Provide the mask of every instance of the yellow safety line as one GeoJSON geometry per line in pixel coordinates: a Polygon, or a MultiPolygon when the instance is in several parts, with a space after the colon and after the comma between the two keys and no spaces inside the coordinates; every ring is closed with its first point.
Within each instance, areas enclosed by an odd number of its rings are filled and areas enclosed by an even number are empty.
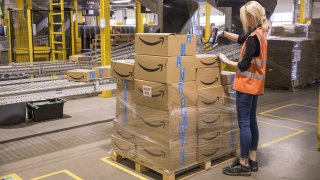
{"type": "Polygon", "coordinates": [[[281,138],[279,138],[275,140],[269,142],[261,145],[257,148],[260,148],[258,149],[266,147],[279,142],[289,138],[295,136],[304,132],[304,130],[299,130],[301,131],[298,131],[294,133],[288,135],[281,138]]]}
{"type": "Polygon", "coordinates": [[[279,108],[276,108],[262,112],[259,114],[263,114],[267,113],[281,109],[282,109],[286,107],[292,106],[294,104],[288,104],[288,105],[277,107],[279,108]]]}
{"type": "Polygon", "coordinates": [[[52,176],[59,174],[64,173],[76,180],[81,180],[83,179],[79,177],[73,173],[66,169],[63,170],[55,172],[45,175],[38,177],[30,179],[33,180],[38,180],[46,178],[52,176]]]}
{"type": "Polygon", "coordinates": [[[121,166],[113,162],[112,163],[111,156],[109,156],[101,159],[102,161],[111,165],[116,168],[125,172],[141,180],[148,180],[148,179],[136,173],[135,172],[121,166]]]}
{"type": "Polygon", "coordinates": [[[24,180],[22,178],[15,173],[11,173],[13,174],[3,175],[5,176],[0,176],[0,179],[5,179],[9,177],[11,177],[15,179],[16,180],[24,180]]]}
{"type": "Polygon", "coordinates": [[[260,123],[269,124],[267,125],[277,126],[283,128],[289,129],[297,131],[304,131],[300,129],[299,129],[286,126],[282,125],[275,124],[263,121],[257,121],[260,123]]]}
{"type": "Polygon", "coordinates": [[[305,107],[309,108],[318,109],[318,107],[305,105],[299,104],[292,104],[292,105],[305,107]]]}
{"type": "Polygon", "coordinates": [[[272,117],[281,119],[291,121],[302,123],[307,124],[318,126],[318,124],[309,122],[307,122],[295,119],[287,118],[279,116],[272,115],[263,113],[260,113],[260,115],[262,115],[272,117]]]}
{"type": "Polygon", "coordinates": [[[297,131],[295,132],[285,136],[271,141],[261,145],[257,148],[260,148],[258,149],[266,147],[279,142],[287,139],[291,137],[295,136],[304,132],[304,130],[299,129],[286,126],[282,125],[275,124],[262,121],[259,121],[257,122],[262,123],[270,125],[279,127],[288,129],[297,131]]]}

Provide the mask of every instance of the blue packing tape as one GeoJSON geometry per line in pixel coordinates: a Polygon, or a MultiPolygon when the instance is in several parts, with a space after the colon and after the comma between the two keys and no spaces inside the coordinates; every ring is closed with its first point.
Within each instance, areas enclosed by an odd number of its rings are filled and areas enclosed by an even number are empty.
{"type": "Polygon", "coordinates": [[[188,116],[186,108],[186,104],[185,100],[186,101],[184,96],[181,96],[180,99],[181,100],[180,105],[180,109],[181,113],[180,111],[182,117],[182,121],[184,125],[184,128],[188,128],[188,116]]]}
{"type": "Polygon", "coordinates": [[[183,56],[187,55],[186,54],[186,44],[185,43],[181,43],[180,51],[180,55],[183,56]]]}
{"type": "Polygon", "coordinates": [[[103,73],[103,68],[100,68],[99,71],[99,75],[101,79],[103,76],[102,77],[103,73]]]}
{"type": "Polygon", "coordinates": [[[128,92],[128,80],[124,80],[124,91],[123,100],[123,104],[122,119],[122,124],[124,124],[124,126],[127,122],[127,108],[128,92]]]}
{"type": "Polygon", "coordinates": [[[182,67],[180,69],[180,82],[184,82],[185,80],[185,69],[186,68],[182,67]]]}
{"type": "Polygon", "coordinates": [[[95,77],[95,72],[94,71],[90,71],[90,80],[93,80],[95,77]]]}
{"type": "Polygon", "coordinates": [[[183,95],[183,87],[184,83],[183,82],[179,82],[178,85],[179,94],[182,95],[183,95]]]}
{"type": "Polygon", "coordinates": [[[231,76],[231,84],[234,84],[235,75],[233,73],[231,76]]]}
{"type": "Polygon", "coordinates": [[[184,167],[185,165],[185,151],[183,148],[180,152],[180,167],[184,167]]]}
{"type": "Polygon", "coordinates": [[[180,121],[179,124],[179,136],[182,141],[185,137],[185,128],[186,130],[185,125],[184,123],[180,121]]]}
{"type": "Polygon", "coordinates": [[[192,36],[193,35],[189,34],[187,36],[187,43],[191,44],[192,40],[192,36]]]}
{"type": "Polygon", "coordinates": [[[181,68],[182,67],[181,60],[182,62],[182,57],[181,56],[177,56],[176,63],[177,68],[181,68]]]}

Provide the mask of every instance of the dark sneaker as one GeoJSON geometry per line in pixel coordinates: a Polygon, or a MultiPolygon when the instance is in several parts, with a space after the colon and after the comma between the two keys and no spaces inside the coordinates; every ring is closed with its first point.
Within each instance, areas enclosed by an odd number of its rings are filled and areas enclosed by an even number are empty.
{"type": "MultiPolygon", "coordinates": [[[[257,161],[253,161],[249,159],[249,164],[251,168],[252,173],[253,172],[257,172],[258,170],[258,162],[257,161]]],[[[240,165],[240,159],[238,158],[236,158],[233,162],[231,166],[231,167],[235,166],[240,165]]]]}
{"type": "Polygon", "coordinates": [[[251,168],[251,171],[256,172],[258,171],[258,162],[257,161],[253,161],[249,159],[249,164],[251,168]]]}
{"type": "Polygon", "coordinates": [[[240,164],[240,163],[238,164],[234,163],[230,166],[226,166],[228,167],[223,168],[223,173],[227,175],[234,176],[251,176],[251,171],[250,166],[247,167],[240,164]]]}

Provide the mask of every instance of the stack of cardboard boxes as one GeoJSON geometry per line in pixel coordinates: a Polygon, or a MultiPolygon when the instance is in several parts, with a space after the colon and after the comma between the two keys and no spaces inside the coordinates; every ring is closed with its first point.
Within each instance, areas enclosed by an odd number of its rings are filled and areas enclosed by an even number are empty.
{"type": "Polygon", "coordinates": [[[198,137],[197,142],[198,143],[197,150],[197,160],[200,162],[214,158],[224,154],[236,147],[239,141],[236,137],[239,133],[236,123],[236,115],[234,105],[226,102],[230,101],[225,101],[224,90],[224,86],[222,86],[222,79],[220,69],[220,64],[216,55],[197,55],[196,63],[197,87],[197,111],[198,109],[197,118],[197,133],[198,137]]]}
{"type": "Polygon", "coordinates": [[[216,56],[204,55],[196,55],[196,36],[190,35],[158,34],[137,34],[135,42],[136,52],[134,66],[130,62],[130,71],[125,71],[127,64],[123,61],[112,61],[112,72],[114,76],[119,78],[117,101],[117,116],[114,122],[114,131],[112,138],[113,150],[117,153],[131,159],[135,159],[148,165],[172,172],[177,170],[222,154],[229,145],[230,133],[224,130],[225,125],[222,119],[230,113],[224,106],[223,89],[221,82],[219,63],[216,56]]]}

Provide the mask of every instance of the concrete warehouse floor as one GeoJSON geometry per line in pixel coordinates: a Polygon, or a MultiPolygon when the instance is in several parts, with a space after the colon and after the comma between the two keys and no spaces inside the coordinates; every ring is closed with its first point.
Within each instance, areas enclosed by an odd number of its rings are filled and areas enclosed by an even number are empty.
{"type": "MultiPolygon", "coordinates": [[[[65,112],[69,117],[65,119],[45,122],[38,124],[27,124],[22,127],[9,128],[0,126],[0,172],[0,176],[14,173],[13,176],[25,179],[44,179],[48,180],[75,179],[79,178],[88,180],[109,179],[135,179],[134,175],[151,179],[151,177],[134,172],[124,166],[111,165],[109,159],[102,159],[109,156],[111,147],[110,138],[112,131],[112,124],[111,120],[115,114],[115,98],[104,99],[97,97],[87,97],[83,99],[71,100],[65,104],[65,112]]],[[[259,111],[260,145],[258,157],[260,167],[260,171],[247,178],[226,176],[221,173],[223,167],[230,164],[230,161],[221,163],[207,171],[190,178],[194,180],[217,179],[256,179],[267,180],[279,179],[296,180],[300,179],[311,180],[320,180],[320,152],[316,150],[317,138],[318,84],[298,91],[294,93],[288,91],[267,89],[266,95],[259,99],[259,111]]],[[[156,178],[160,176],[151,174],[151,176],[156,178]]]]}

